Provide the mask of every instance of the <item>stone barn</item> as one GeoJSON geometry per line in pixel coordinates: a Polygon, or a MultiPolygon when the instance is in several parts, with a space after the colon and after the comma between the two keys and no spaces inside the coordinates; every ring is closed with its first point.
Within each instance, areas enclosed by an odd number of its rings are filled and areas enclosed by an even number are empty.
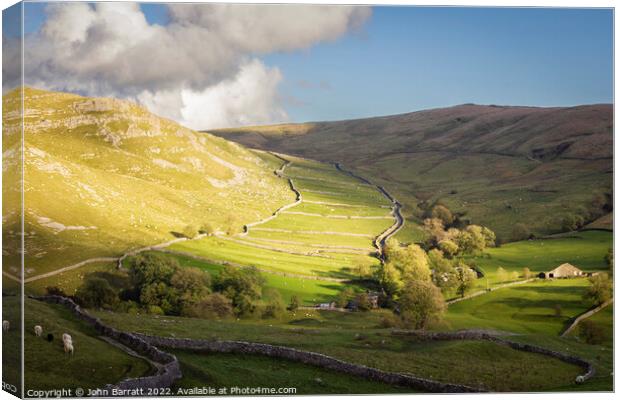
{"type": "Polygon", "coordinates": [[[547,272],[541,272],[539,275],[540,278],[571,278],[585,276],[586,274],[581,270],[573,265],[568,263],[564,263],[552,270],[547,272]]]}

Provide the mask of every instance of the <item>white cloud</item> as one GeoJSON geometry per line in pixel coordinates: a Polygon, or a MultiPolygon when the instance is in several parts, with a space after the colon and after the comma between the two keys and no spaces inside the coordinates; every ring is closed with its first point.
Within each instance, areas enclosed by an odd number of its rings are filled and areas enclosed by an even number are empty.
{"type": "Polygon", "coordinates": [[[183,122],[188,126],[195,129],[232,127],[255,124],[266,124],[287,121],[287,114],[278,103],[277,87],[282,78],[280,71],[276,68],[269,69],[256,59],[242,65],[237,75],[233,78],[222,81],[201,91],[195,91],[190,89],[182,91],[183,105],[181,112],[183,122]]]}
{"type": "Polygon", "coordinates": [[[155,112],[178,120],[196,128],[274,122],[286,117],[279,104],[276,87],[282,78],[278,69],[269,69],[254,58],[273,52],[304,49],[322,41],[331,41],[362,25],[370,15],[370,8],[351,6],[194,4],[169,4],[171,21],[167,26],[150,25],[136,3],[116,3],[51,3],[47,9],[48,17],[40,32],[27,38],[25,48],[25,79],[27,84],[50,89],[76,91],[90,95],[114,96],[137,99],[155,112]]]}

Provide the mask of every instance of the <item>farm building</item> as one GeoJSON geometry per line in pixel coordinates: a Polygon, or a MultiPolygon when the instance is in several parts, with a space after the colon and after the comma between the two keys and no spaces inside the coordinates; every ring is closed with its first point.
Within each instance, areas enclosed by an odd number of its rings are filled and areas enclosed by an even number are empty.
{"type": "Polygon", "coordinates": [[[320,303],[315,305],[315,308],[320,309],[332,309],[337,308],[336,306],[336,302],[331,301],[333,302],[324,303],[320,303]]]}
{"type": "Polygon", "coordinates": [[[552,270],[547,272],[541,272],[539,275],[540,278],[565,278],[578,277],[586,275],[583,271],[573,265],[568,263],[564,263],[552,270]]]}

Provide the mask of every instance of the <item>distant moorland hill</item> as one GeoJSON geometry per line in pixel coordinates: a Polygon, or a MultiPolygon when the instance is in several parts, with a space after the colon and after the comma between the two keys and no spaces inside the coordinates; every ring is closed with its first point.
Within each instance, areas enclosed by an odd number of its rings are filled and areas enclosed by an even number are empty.
{"type": "MultiPolygon", "coordinates": [[[[174,235],[191,225],[195,231],[208,224],[212,230],[240,230],[243,224],[263,218],[294,198],[285,182],[273,174],[274,166],[238,144],[185,128],[172,121],[160,118],[131,102],[102,98],[87,98],[75,95],[24,88],[24,145],[26,278],[63,267],[92,257],[117,256],[130,249],[174,239],[174,235]]],[[[3,154],[5,182],[15,181],[13,185],[3,185],[5,199],[19,199],[19,179],[14,179],[19,170],[20,144],[20,89],[3,95],[3,154]]],[[[5,272],[17,274],[19,269],[19,209],[14,202],[5,204],[4,216],[5,256],[16,256],[16,265],[5,265],[5,272]]]]}
{"type": "Polygon", "coordinates": [[[613,146],[613,107],[609,104],[549,108],[496,106],[466,104],[452,107],[391,116],[341,121],[238,128],[211,131],[216,135],[256,148],[273,150],[320,160],[341,162],[378,180],[399,195],[411,225],[399,234],[405,242],[421,238],[415,222],[420,222],[433,204],[440,203],[447,205],[460,219],[488,225],[498,232],[502,240],[520,239],[530,234],[546,234],[588,226],[611,229],[613,146]]]}

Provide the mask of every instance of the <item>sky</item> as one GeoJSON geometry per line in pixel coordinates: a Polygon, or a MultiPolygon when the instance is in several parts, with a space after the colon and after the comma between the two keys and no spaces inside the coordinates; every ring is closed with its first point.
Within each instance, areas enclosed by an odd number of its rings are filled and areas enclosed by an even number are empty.
{"type": "MultiPolygon", "coordinates": [[[[143,104],[152,111],[197,129],[273,123],[335,120],[393,114],[466,103],[541,106],[565,106],[613,102],[613,12],[609,9],[415,7],[223,6],[198,4],[168,7],[164,4],[62,4],[28,3],[25,9],[26,82],[38,87],[79,93],[127,98],[143,104]]],[[[3,28],[6,37],[18,36],[19,29],[5,22],[3,28]]]]}

